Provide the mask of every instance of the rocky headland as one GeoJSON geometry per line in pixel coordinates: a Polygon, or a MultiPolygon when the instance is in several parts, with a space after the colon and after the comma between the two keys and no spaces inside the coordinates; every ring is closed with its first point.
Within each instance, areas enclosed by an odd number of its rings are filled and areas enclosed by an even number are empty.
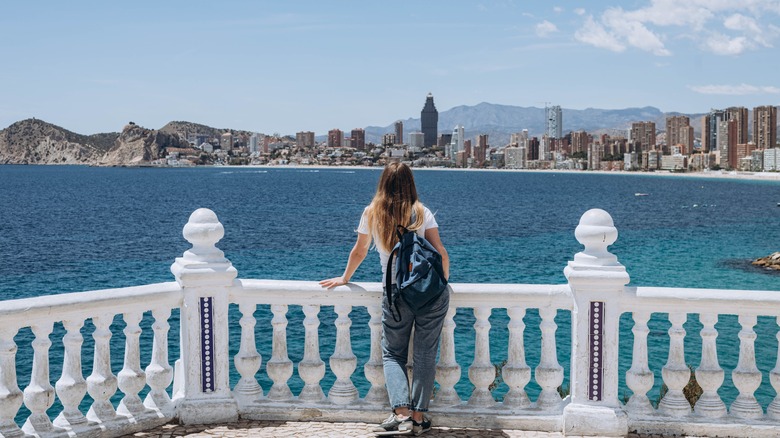
{"type": "Polygon", "coordinates": [[[769,269],[780,270],[780,252],[775,252],[765,257],[759,258],[752,262],[753,265],[764,268],[769,269]]]}
{"type": "Polygon", "coordinates": [[[167,148],[189,148],[189,143],[176,134],[164,131],[144,128],[131,122],[118,133],[102,133],[87,136],[75,133],[35,118],[19,121],[0,131],[0,164],[73,164],[111,166],[134,166],[148,164],[154,160],[163,157],[167,148]]]}

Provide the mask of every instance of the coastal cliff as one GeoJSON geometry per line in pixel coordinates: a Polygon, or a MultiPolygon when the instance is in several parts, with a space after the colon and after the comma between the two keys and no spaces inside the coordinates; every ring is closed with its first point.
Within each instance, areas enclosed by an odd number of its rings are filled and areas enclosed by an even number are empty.
{"type": "Polygon", "coordinates": [[[144,128],[133,123],[126,125],[121,133],[102,133],[88,136],[74,133],[63,128],[38,119],[27,119],[15,123],[0,131],[0,164],[75,164],[109,166],[130,166],[147,164],[154,160],[165,156],[167,147],[186,148],[190,145],[177,135],[166,132],[144,128]]]}

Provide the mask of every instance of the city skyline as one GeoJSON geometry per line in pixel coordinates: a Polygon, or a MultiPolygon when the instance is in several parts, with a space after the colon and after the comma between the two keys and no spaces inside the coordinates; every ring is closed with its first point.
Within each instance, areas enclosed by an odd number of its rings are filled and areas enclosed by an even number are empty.
{"type": "Polygon", "coordinates": [[[343,4],[250,2],[137,4],[130,11],[125,5],[97,3],[91,6],[8,4],[0,20],[0,38],[14,43],[0,46],[5,65],[0,78],[6,85],[0,98],[0,128],[33,116],[84,134],[114,131],[129,120],[157,129],[172,120],[187,120],[211,126],[234,127],[265,133],[326,132],[330,129],[381,126],[419,114],[422,96],[433,93],[440,111],[481,102],[528,107],[544,107],[547,101],[568,109],[653,106],[665,112],[704,113],[714,108],[763,106],[778,101],[780,85],[774,75],[778,62],[773,49],[780,36],[780,2],[757,0],[738,5],[718,2],[639,1],[628,8],[609,1],[590,2],[583,8],[560,2],[474,4],[463,2],[404,2],[383,8],[377,3],[343,4]],[[398,67],[386,68],[388,52],[400,60],[398,67]]]}

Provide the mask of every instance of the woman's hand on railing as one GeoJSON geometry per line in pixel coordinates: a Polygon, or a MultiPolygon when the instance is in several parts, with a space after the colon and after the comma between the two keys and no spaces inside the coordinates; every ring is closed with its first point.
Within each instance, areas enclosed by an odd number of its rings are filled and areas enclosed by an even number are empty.
{"type": "Polygon", "coordinates": [[[344,285],[348,283],[344,276],[340,276],[320,281],[319,283],[322,287],[330,289],[335,288],[333,287],[344,285]]]}

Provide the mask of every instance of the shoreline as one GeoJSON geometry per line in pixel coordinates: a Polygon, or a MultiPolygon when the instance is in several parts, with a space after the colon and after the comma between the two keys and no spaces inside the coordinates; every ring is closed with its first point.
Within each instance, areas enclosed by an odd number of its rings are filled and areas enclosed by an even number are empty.
{"type": "MultiPolygon", "coordinates": [[[[780,181],[780,172],[735,172],[719,171],[685,172],[676,173],[665,171],[646,172],[642,171],[606,171],[556,170],[546,169],[542,170],[522,169],[467,168],[423,167],[412,167],[413,171],[457,171],[480,172],[508,172],[531,173],[575,174],[590,175],[608,175],[641,176],[676,177],[711,179],[751,180],[758,181],[780,181]]],[[[235,169],[245,168],[260,169],[333,170],[381,170],[382,166],[340,166],[318,165],[225,165],[223,166],[195,166],[202,167],[217,168],[221,167],[235,169]]]]}

